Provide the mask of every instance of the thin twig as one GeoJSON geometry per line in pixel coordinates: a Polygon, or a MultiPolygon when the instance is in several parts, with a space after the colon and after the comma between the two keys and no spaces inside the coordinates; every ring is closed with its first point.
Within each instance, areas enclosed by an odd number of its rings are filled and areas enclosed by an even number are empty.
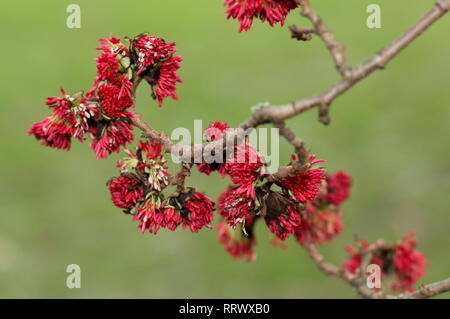
{"type": "Polygon", "coordinates": [[[314,33],[318,35],[322,40],[326,46],[330,53],[334,61],[337,70],[343,78],[349,76],[348,69],[346,65],[346,60],[344,52],[344,46],[338,41],[336,39],[333,33],[331,32],[322,19],[315,11],[312,6],[309,0],[302,0],[304,1],[296,0],[299,5],[303,4],[303,10],[300,12],[303,16],[310,20],[314,27],[314,33]]]}

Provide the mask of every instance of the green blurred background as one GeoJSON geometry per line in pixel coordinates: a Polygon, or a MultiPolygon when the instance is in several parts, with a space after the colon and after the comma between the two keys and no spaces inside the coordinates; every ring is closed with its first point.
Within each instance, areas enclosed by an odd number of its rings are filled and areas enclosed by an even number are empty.
{"type": "MultiPolygon", "coordinates": [[[[184,81],[179,87],[179,102],[167,101],[162,109],[158,108],[144,85],[139,89],[137,106],[154,127],[168,132],[177,127],[193,128],[195,118],[208,122],[220,119],[236,125],[249,116],[251,106],[262,101],[280,104],[317,93],[338,80],[327,52],[318,38],[307,43],[291,40],[287,29],[255,22],[251,31],[237,34],[237,21],[226,21],[221,0],[74,1],[81,6],[81,29],[67,29],[66,24],[68,1],[3,1],[0,13],[0,29],[2,39],[0,93],[1,178],[0,189],[0,297],[62,298],[146,298],[197,297],[276,298],[357,297],[353,291],[337,279],[324,277],[293,239],[287,242],[288,250],[271,246],[269,233],[261,223],[258,228],[257,260],[253,263],[231,260],[216,240],[216,231],[203,230],[196,235],[181,229],[175,232],[161,231],[157,236],[140,234],[136,224],[111,204],[105,182],[117,173],[115,162],[122,154],[98,162],[88,143],[75,143],[70,153],[43,147],[25,133],[30,124],[46,116],[45,97],[58,94],[61,86],[70,92],[89,89],[94,76],[97,39],[112,33],[117,36],[134,35],[146,31],[177,42],[177,50],[184,60],[180,73],[184,81]],[[66,267],[74,262],[82,268],[82,289],[66,288],[66,267]]],[[[449,16],[436,24],[382,71],[375,74],[338,99],[332,106],[332,124],[326,128],[317,121],[314,110],[287,122],[317,155],[328,160],[327,165],[331,170],[346,169],[355,177],[352,198],[344,205],[346,229],[333,244],[325,244],[321,249],[333,262],[340,263],[346,256],[342,246],[353,243],[355,233],[371,241],[381,237],[393,242],[412,229],[417,231],[419,249],[427,255],[429,265],[422,284],[446,278],[450,272],[449,238],[450,140],[450,44],[448,40],[449,16]]],[[[316,0],[316,8],[346,47],[349,63],[358,63],[389,42],[431,7],[433,1],[387,0],[316,0]],[[365,26],[367,5],[376,2],[382,7],[382,28],[371,30],[365,26]]],[[[215,199],[227,183],[216,175],[210,178],[194,173],[191,182],[215,199]]],[[[307,25],[307,21],[293,11],[286,22],[307,25]]],[[[289,145],[281,144],[282,160],[287,161],[291,151],[289,145]]]]}

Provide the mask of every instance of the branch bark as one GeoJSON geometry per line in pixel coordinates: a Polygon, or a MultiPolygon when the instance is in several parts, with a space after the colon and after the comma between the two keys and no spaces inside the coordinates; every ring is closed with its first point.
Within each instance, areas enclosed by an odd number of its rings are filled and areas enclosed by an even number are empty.
{"type": "Polygon", "coordinates": [[[422,286],[417,290],[409,294],[403,295],[405,296],[400,296],[400,298],[407,299],[422,299],[431,297],[443,293],[450,291],[450,278],[447,278],[447,279],[426,285],[422,286]]]}

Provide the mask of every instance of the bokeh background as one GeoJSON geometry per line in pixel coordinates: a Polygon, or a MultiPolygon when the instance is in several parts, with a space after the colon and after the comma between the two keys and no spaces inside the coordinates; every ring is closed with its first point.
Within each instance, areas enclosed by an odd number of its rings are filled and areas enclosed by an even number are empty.
{"type": "MultiPolygon", "coordinates": [[[[45,97],[58,94],[61,86],[70,92],[89,89],[94,76],[97,39],[112,33],[117,36],[133,35],[147,31],[176,42],[178,51],[184,60],[180,73],[185,82],[179,86],[179,102],[166,101],[164,108],[158,108],[144,85],[139,88],[137,107],[155,128],[168,132],[177,127],[193,128],[194,119],[202,119],[206,124],[219,118],[235,126],[250,115],[250,106],[262,101],[281,104],[319,92],[338,80],[328,53],[318,38],[307,43],[291,40],[288,29],[256,22],[250,32],[237,34],[237,21],[226,21],[221,0],[181,0],[75,1],[81,8],[81,29],[67,29],[66,24],[68,0],[22,1],[2,0],[0,13],[1,50],[0,107],[0,208],[0,297],[5,298],[117,298],[228,297],[243,298],[351,298],[357,295],[338,279],[324,277],[293,239],[287,242],[288,250],[272,246],[269,233],[262,224],[258,225],[257,261],[253,263],[232,260],[217,242],[215,230],[204,230],[196,235],[181,229],[175,232],[161,231],[157,236],[140,234],[136,224],[111,204],[105,182],[117,173],[115,162],[122,154],[98,162],[88,143],[75,143],[70,153],[43,147],[25,133],[30,124],[46,116],[45,97]],[[66,266],[73,263],[80,264],[82,271],[82,289],[66,288],[66,266]]],[[[381,237],[389,241],[400,239],[408,230],[416,230],[420,249],[427,255],[429,265],[422,284],[446,278],[450,272],[449,233],[450,147],[450,43],[448,39],[450,16],[436,24],[382,71],[374,74],[337,100],[331,108],[332,124],[326,128],[317,121],[315,110],[288,121],[289,125],[304,139],[313,152],[326,159],[329,170],[346,169],[355,177],[352,198],[344,205],[346,229],[339,238],[321,248],[328,258],[339,265],[346,256],[343,246],[352,243],[356,234],[371,241],[381,237]]],[[[347,48],[348,61],[357,64],[388,43],[432,6],[433,1],[383,0],[314,1],[318,11],[347,48]],[[382,29],[366,28],[366,6],[376,2],[382,7],[382,29]]],[[[228,185],[216,175],[210,178],[194,173],[191,182],[214,198],[228,185]]],[[[307,21],[293,11],[286,22],[307,25],[307,21]]],[[[289,145],[281,144],[281,160],[287,161],[291,151],[289,145]]]]}

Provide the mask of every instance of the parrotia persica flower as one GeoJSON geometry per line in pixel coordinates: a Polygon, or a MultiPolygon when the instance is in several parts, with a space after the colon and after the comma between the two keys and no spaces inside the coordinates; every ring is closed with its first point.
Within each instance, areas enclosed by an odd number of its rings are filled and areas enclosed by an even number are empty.
{"type": "MultiPolygon", "coordinates": [[[[280,183],[281,191],[272,191],[260,186],[255,186],[253,198],[250,193],[239,191],[239,184],[232,185],[220,195],[218,201],[218,211],[228,228],[222,225],[218,228],[219,232],[219,241],[225,245],[225,250],[234,257],[245,258],[243,254],[236,253],[238,247],[250,247],[249,243],[253,243],[254,237],[251,241],[245,240],[247,226],[251,220],[253,226],[256,220],[263,219],[269,230],[276,236],[274,242],[283,247],[282,241],[286,240],[290,235],[294,235],[301,244],[312,242],[322,244],[326,241],[330,241],[335,237],[339,235],[344,226],[342,219],[343,211],[339,205],[349,197],[349,191],[351,184],[351,178],[349,174],[343,171],[339,171],[333,174],[323,173],[323,168],[311,168],[311,166],[324,160],[316,160],[313,154],[302,177],[308,176],[308,169],[316,170],[312,175],[315,196],[308,196],[313,200],[300,201],[295,198],[291,188],[286,188],[280,183]],[[330,200],[330,194],[345,194],[339,196],[339,201],[330,200]],[[239,245],[235,246],[235,241],[229,240],[238,238],[239,245]],[[228,237],[232,234],[241,234],[238,236],[228,237]],[[314,178],[318,172],[319,179],[314,178]],[[339,183],[335,181],[344,181],[339,183]]],[[[252,169],[260,170],[259,166],[252,169]]],[[[303,189],[311,190],[310,186],[303,189]]],[[[254,252],[252,248],[252,257],[254,252]]]]}
{"type": "Polygon", "coordinates": [[[109,189],[111,193],[111,198],[113,202],[117,207],[126,209],[135,206],[138,201],[143,197],[144,193],[144,185],[137,179],[125,176],[121,176],[116,178],[111,179],[109,183],[109,189]]]}
{"type": "MultiPolygon", "coordinates": [[[[226,122],[222,122],[218,120],[210,124],[205,130],[204,135],[207,142],[212,142],[218,140],[222,138],[225,131],[230,128],[226,122]]],[[[223,178],[226,174],[225,166],[223,162],[209,161],[207,163],[206,159],[204,162],[198,164],[197,168],[199,172],[209,175],[214,171],[218,171],[223,178]]],[[[222,154],[222,160],[226,157],[225,149],[222,154]]]]}
{"type": "MultiPolygon", "coordinates": [[[[284,205],[278,206],[281,203],[277,203],[280,199],[274,199],[272,205],[267,205],[267,212],[265,218],[268,227],[270,231],[276,235],[280,240],[285,240],[289,235],[294,234],[298,231],[301,224],[301,219],[300,214],[296,207],[293,203],[286,202],[284,205]]],[[[273,195],[279,193],[271,193],[269,196],[273,195]]],[[[269,202],[272,199],[268,199],[269,202]]]]}
{"type": "Polygon", "coordinates": [[[52,115],[43,119],[42,121],[32,124],[27,133],[35,136],[43,145],[59,149],[69,150],[71,145],[71,140],[73,136],[82,142],[84,138],[84,133],[88,130],[90,126],[89,122],[96,116],[97,111],[95,106],[89,104],[88,100],[84,97],[82,92],[77,92],[71,96],[67,94],[65,90],[61,88],[62,97],[47,97],[46,105],[52,110],[52,115]]]}
{"type": "Polygon", "coordinates": [[[132,115],[126,110],[134,104],[133,82],[140,77],[145,79],[151,84],[154,97],[158,99],[160,106],[165,97],[170,96],[176,99],[176,83],[182,81],[176,73],[179,67],[180,57],[173,55],[175,51],[175,41],[167,44],[163,39],[145,34],[141,34],[134,39],[125,38],[121,39],[111,35],[107,38],[101,38],[97,49],[101,51],[100,55],[96,58],[97,66],[97,73],[93,83],[93,87],[84,95],[82,91],[69,96],[63,89],[61,97],[48,97],[46,103],[52,110],[52,114],[41,121],[33,124],[28,130],[28,134],[35,136],[43,145],[66,150],[70,149],[72,136],[82,142],[87,136],[92,139],[91,148],[95,151],[97,159],[105,158],[110,154],[119,150],[134,140],[132,121],[132,115]]]}
{"type": "Polygon", "coordinates": [[[231,181],[236,185],[235,192],[242,196],[247,196],[251,198],[255,198],[255,183],[257,179],[265,174],[264,158],[257,152],[256,148],[246,142],[233,146],[231,158],[227,158],[224,168],[226,173],[230,176],[231,181]]]}
{"type": "Polygon", "coordinates": [[[302,216],[302,221],[301,226],[296,233],[298,241],[302,243],[310,241],[315,243],[322,244],[326,241],[331,241],[334,237],[338,236],[344,227],[342,216],[345,212],[338,206],[350,196],[351,177],[346,171],[339,171],[332,174],[325,174],[325,182],[320,186],[318,195],[313,200],[307,201],[302,216]]]}
{"type": "MultiPolygon", "coordinates": [[[[415,282],[423,276],[426,265],[426,260],[424,255],[416,249],[416,238],[414,238],[414,232],[410,232],[398,243],[381,247],[373,251],[373,256],[371,262],[380,266],[382,271],[382,276],[392,274],[395,276],[391,286],[392,291],[413,291],[415,282]]],[[[359,250],[349,246],[344,247],[350,256],[347,260],[343,262],[342,267],[351,274],[356,274],[361,264],[361,255],[363,251],[369,247],[369,243],[361,240],[359,243],[359,250]]]]}
{"type": "MultiPolygon", "coordinates": [[[[369,247],[369,243],[363,240],[358,240],[358,249],[348,245],[344,248],[350,256],[347,260],[342,263],[342,267],[351,274],[354,275],[358,272],[358,270],[361,265],[361,250],[367,249],[369,247]]],[[[377,254],[373,254],[371,261],[372,264],[376,264],[382,267],[382,275],[384,276],[385,273],[383,263],[384,265],[384,260],[380,258],[377,254]]]]}
{"type": "Polygon", "coordinates": [[[143,234],[146,231],[155,235],[161,227],[174,231],[181,223],[184,228],[188,227],[192,232],[197,232],[204,227],[211,227],[213,216],[214,204],[204,193],[198,192],[191,188],[176,195],[166,196],[162,192],[169,183],[168,179],[169,175],[160,143],[154,140],[150,142],[139,141],[135,151],[126,150],[128,157],[121,159],[117,165],[120,169],[121,175],[110,180],[108,185],[113,203],[123,209],[125,213],[133,215],[133,221],[139,221],[139,228],[143,234]]]}
{"type": "Polygon", "coordinates": [[[249,218],[245,225],[241,224],[236,227],[232,227],[226,224],[227,223],[220,222],[216,227],[218,231],[218,239],[220,243],[224,246],[225,251],[229,253],[233,258],[238,259],[240,258],[250,262],[255,260],[256,256],[254,251],[254,247],[256,244],[256,240],[253,233],[254,222],[254,218],[249,218]]]}
{"type": "Polygon", "coordinates": [[[185,199],[185,208],[182,212],[182,218],[183,228],[189,227],[192,232],[199,232],[197,231],[206,226],[207,227],[211,227],[213,216],[214,203],[203,193],[198,192],[194,193],[191,193],[190,196],[185,199]]]}
{"type": "Polygon", "coordinates": [[[413,286],[418,279],[424,275],[424,271],[426,267],[426,258],[421,252],[416,249],[416,244],[417,240],[414,236],[414,232],[409,232],[395,248],[395,253],[393,262],[395,267],[396,279],[392,285],[392,289],[396,291],[413,291],[413,286]]]}
{"type": "Polygon", "coordinates": [[[284,24],[285,19],[289,12],[299,6],[294,0],[225,0],[224,5],[228,8],[224,11],[228,16],[226,17],[236,19],[240,22],[239,32],[250,29],[254,18],[259,18],[262,22],[267,21],[272,26],[278,23],[284,24]]]}
{"type": "Polygon", "coordinates": [[[95,91],[104,83],[108,83],[119,88],[119,93],[116,98],[119,99],[123,97],[131,98],[132,92],[131,94],[133,71],[131,63],[128,39],[123,42],[118,38],[111,35],[107,38],[101,38],[100,41],[101,45],[95,49],[102,51],[100,55],[96,58],[97,66],[97,74],[94,80],[93,89],[87,92],[87,96],[95,96],[95,91]]]}
{"type": "Polygon", "coordinates": [[[324,197],[324,201],[325,201],[336,206],[338,206],[349,197],[349,191],[352,183],[351,177],[347,172],[343,171],[337,171],[337,172],[326,177],[327,187],[327,192],[324,197]]]}
{"type": "Polygon", "coordinates": [[[160,143],[154,140],[150,142],[139,141],[138,145],[135,152],[131,150],[124,150],[129,156],[120,160],[117,166],[119,167],[122,175],[127,176],[133,176],[140,181],[145,187],[147,191],[154,191],[159,192],[163,188],[168,185],[168,177],[171,175],[167,172],[168,168],[165,164],[167,162],[161,152],[162,148],[160,143]]]}
{"type": "Polygon", "coordinates": [[[150,233],[156,235],[160,228],[166,228],[173,231],[177,228],[181,221],[180,213],[174,208],[169,206],[166,206],[156,194],[151,194],[146,202],[142,206],[137,209],[137,213],[133,216],[133,221],[139,221],[139,228],[143,234],[146,230],[150,233]]]}
{"type": "MultiPolygon", "coordinates": [[[[320,186],[325,179],[324,171],[324,167],[312,168],[312,166],[326,160],[320,159],[316,159],[316,155],[310,155],[308,164],[304,172],[299,172],[293,176],[289,176],[283,179],[279,182],[280,186],[281,186],[289,191],[295,199],[297,201],[303,203],[307,201],[311,201],[315,199],[319,191],[320,186]]],[[[295,157],[292,158],[295,160],[295,157]]]]}
{"type": "Polygon", "coordinates": [[[166,43],[164,39],[146,34],[141,34],[134,39],[133,44],[137,70],[137,74],[148,82],[151,86],[153,90],[152,97],[158,100],[159,106],[162,106],[163,100],[170,95],[174,100],[178,99],[176,92],[176,84],[183,81],[176,72],[180,67],[181,57],[174,55],[176,42],[172,42],[166,43]]]}
{"type": "Polygon", "coordinates": [[[246,219],[251,218],[254,211],[255,205],[255,200],[247,196],[242,196],[236,192],[236,187],[232,188],[231,187],[226,190],[219,196],[218,203],[218,212],[230,226],[235,226],[239,223],[243,223],[246,219]]]}
{"type": "Polygon", "coordinates": [[[313,242],[320,244],[322,244],[326,241],[330,241],[335,237],[339,235],[344,226],[342,219],[343,210],[335,210],[330,207],[316,207],[311,203],[307,203],[306,206],[301,223],[301,226],[297,229],[296,234],[297,238],[300,243],[313,242]]]}

